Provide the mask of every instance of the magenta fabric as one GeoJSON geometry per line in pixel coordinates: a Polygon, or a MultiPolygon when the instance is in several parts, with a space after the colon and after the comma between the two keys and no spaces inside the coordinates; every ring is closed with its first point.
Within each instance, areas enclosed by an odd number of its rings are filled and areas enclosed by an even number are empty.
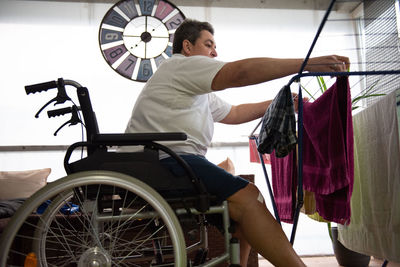
{"type": "Polygon", "coordinates": [[[350,201],[353,187],[354,175],[353,133],[350,90],[347,77],[338,77],[335,84],[331,86],[328,90],[313,103],[304,103],[303,114],[303,127],[304,131],[303,142],[303,185],[304,189],[315,193],[316,203],[316,209],[320,216],[327,220],[343,224],[349,223],[351,214],[350,201]]]}
{"type": "Polygon", "coordinates": [[[282,222],[293,223],[295,204],[296,198],[295,194],[297,186],[297,169],[296,156],[295,149],[286,156],[282,158],[276,157],[274,150],[270,155],[271,165],[272,181],[272,185],[274,194],[274,198],[279,216],[282,222]]]}

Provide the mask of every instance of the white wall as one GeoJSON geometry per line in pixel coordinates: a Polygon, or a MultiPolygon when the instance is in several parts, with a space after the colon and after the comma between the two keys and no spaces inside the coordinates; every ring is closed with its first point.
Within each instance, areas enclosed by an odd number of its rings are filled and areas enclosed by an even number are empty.
{"type": "MultiPolygon", "coordinates": [[[[136,98],[144,84],[131,81],[119,75],[108,66],[101,54],[98,43],[98,28],[102,18],[112,4],[82,3],[0,0],[0,32],[2,37],[0,44],[1,57],[0,72],[0,146],[19,145],[42,145],[69,144],[81,140],[81,127],[65,127],[56,138],[52,134],[69,117],[49,119],[44,111],[39,119],[34,119],[34,114],[42,105],[55,96],[55,91],[27,96],[24,90],[25,85],[53,80],[61,77],[74,80],[89,88],[92,101],[102,132],[123,132],[136,98]]],[[[249,57],[305,57],[325,11],[270,9],[248,9],[182,6],[180,8],[187,17],[208,21],[214,25],[216,31],[215,36],[220,60],[227,61],[249,57]]],[[[1,152],[0,157],[0,170],[18,170],[48,167],[53,169],[50,180],[56,179],[64,175],[62,167],[62,152],[1,152]]],[[[328,23],[324,32],[325,37],[318,42],[313,55],[339,52],[352,58],[356,57],[353,50],[343,50],[348,47],[355,47],[354,37],[344,37],[343,34],[353,33],[353,24],[349,21],[328,23]]],[[[272,98],[290,78],[286,78],[252,87],[231,89],[218,93],[225,99],[234,104],[245,102],[254,102],[272,98]]],[[[255,173],[257,184],[266,192],[263,174],[259,165],[249,164],[248,147],[235,148],[211,149],[209,155],[210,160],[217,162],[224,160],[228,156],[233,159],[238,173],[255,173]]],[[[309,231],[299,231],[299,236],[306,235],[295,247],[301,254],[318,254],[331,253],[330,245],[325,240],[321,241],[317,237],[326,235],[325,225],[306,221],[309,231]],[[326,245],[312,245],[312,238],[326,245]]],[[[214,141],[245,141],[257,122],[237,126],[217,125],[214,141]]],[[[340,13],[333,13],[331,17],[342,18],[349,18],[350,14],[340,13]]],[[[293,91],[297,91],[297,86],[292,86],[293,91]]]]}
{"type": "MultiPolygon", "coordinates": [[[[57,79],[59,77],[75,80],[90,89],[93,105],[98,117],[101,132],[120,132],[124,130],[134,102],[144,83],[131,81],[119,75],[108,66],[101,54],[98,43],[98,28],[102,18],[112,4],[74,3],[43,1],[19,1],[1,0],[0,5],[0,30],[3,38],[0,44],[1,58],[0,71],[0,123],[3,129],[0,133],[0,145],[43,144],[68,144],[80,138],[80,130],[76,127],[69,129],[65,128],[56,139],[52,135],[56,128],[69,118],[47,119],[44,112],[39,120],[33,118],[34,113],[45,103],[55,96],[55,92],[50,92],[27,96],[24,91],[25,85],[57,79]]],[[[305,56],[325,11],[249,9],[205,7],[190,7],[182,6],[181,9],[186,16],[200,20],[207,20],[215,26],[216,32],[215,36],[220,60],[228,61],[248,57],[266,56],[271,57],[301,57],[305,56]]],[[[257,101],[273,97],[288,79],[251,87],[227,90],[220,93],[225,99],[235,104],[245,101],[257,101]]],[[[332,48],[353,47],[354,40],[344,37],[323,39],[325,53],[333,53],[332,48]]],[[[242,135],[248,135],[252,129],[248,124],[228,132],[218,130],[227,128],[217,126],[216,140],[226,140],[227,136],[234,139],[242,135]]],[[[336,34],[351,33],[353,29],[350,22],[333,23],[330,29],[328,24],[325,31],[336,34]]],[[[332,14],[337,17],[347,18],[349,14],[332,14]]],[[[341,53],[349,55],[348,50],[341,53]]]]}

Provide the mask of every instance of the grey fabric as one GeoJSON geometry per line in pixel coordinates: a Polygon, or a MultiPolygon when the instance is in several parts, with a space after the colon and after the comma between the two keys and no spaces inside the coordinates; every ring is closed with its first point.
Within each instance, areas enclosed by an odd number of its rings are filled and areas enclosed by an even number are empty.
{"type": "Polygon", "coordinates": [[[263,116],[261,129],[258,138],[258,151],[263,154],[270,154],[275,148],[275,157],[284,157],[289,154],[290,151],[294,149],[297,143],[296,130],[295,114],[292,96],[289,86],[284,86],[271,103],[263,116]]]}
{"type": "Polygon", "coordinates": [[[0,201],[0,218],[3,218],[12,217],[18,208],[22,205],[25,200],[26,199],[15,199],[11,200],[4,200],[0,201]]]}

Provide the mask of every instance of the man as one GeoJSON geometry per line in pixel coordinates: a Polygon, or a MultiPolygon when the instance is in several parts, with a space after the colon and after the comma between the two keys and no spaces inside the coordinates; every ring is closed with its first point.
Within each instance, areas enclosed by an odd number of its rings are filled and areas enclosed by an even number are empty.
{"type": "MultiPolygon", "coordinates": [[[[217,55],[213,28],[209,23],[186,19],[175,32],[172,57],[161,64],[159,68],[144,87],[135,104],[130,121],[127,127],[127,132],[185,132],[188,136],[187,141],[165,142],[167,146],[183,157],[193,169],[195,173],[204,183],[208,191],[222,200],[228,199],[230,216],[237,224],[237,235],[240,239],[241,253],[241,265],[246,267],[250,246],[276,266],[305,266],[293,249],[280,226],[266,208],[261,195],[256,186],[239,177],[230,174],[206,160],[204,156],[211,141],[213,133],[213,123],[238,124],[251,121],[262,117],[271,101],[233,106],[218,98],[213,92],[235,87],[242,87],[247,90],[245,86],[264,82],[296,73],[302,64],[302,59],[252,58],[226,63],[214,59],[217,55]]],[[[345,71],[350,63],[346,57],[334,56],[310,58],[306,71],[345,71]]],[[[173,160],[162,155],[162,163],[173,172],[178,172],[179,168],[173,160]]]]}

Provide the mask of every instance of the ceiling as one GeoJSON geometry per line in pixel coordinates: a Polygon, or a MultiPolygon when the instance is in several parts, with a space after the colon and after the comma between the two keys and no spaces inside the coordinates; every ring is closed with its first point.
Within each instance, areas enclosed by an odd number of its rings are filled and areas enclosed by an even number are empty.
{"type": "MultiPolygon", "coordinates": [[[[247,1],[239,0],[174,0],[170,0],[179,6],[180,5],[197,6],[202,5],[209,6],[224,7],[247,8],[260,8],[283,9],[291,9],[326,10],[329,6],[332,0],[245,0],[247,1]]],[[[352,12],[363,0],[336,0],[333,9],[337,11],[352,12]]]]}
{"type": "MultiPolygon", "coordinates": [[[[250,8],[260,8],[283,9],[292,9],[296,10],[300,9],[315,10],[326,10],[330,4],[332,0],[169,0],[177,6],[193,6],[216,7],[250,8]]],[[[336,0],[333,10],[341,12],[352,12],[363,0],[336,0]]],[[[54,1],[67,2],[76,2],[99,3],[115,3],[119,0],[56,0],[54,1]]],[[[37,0],[30,0],[35,1],[37,0]]]]}

